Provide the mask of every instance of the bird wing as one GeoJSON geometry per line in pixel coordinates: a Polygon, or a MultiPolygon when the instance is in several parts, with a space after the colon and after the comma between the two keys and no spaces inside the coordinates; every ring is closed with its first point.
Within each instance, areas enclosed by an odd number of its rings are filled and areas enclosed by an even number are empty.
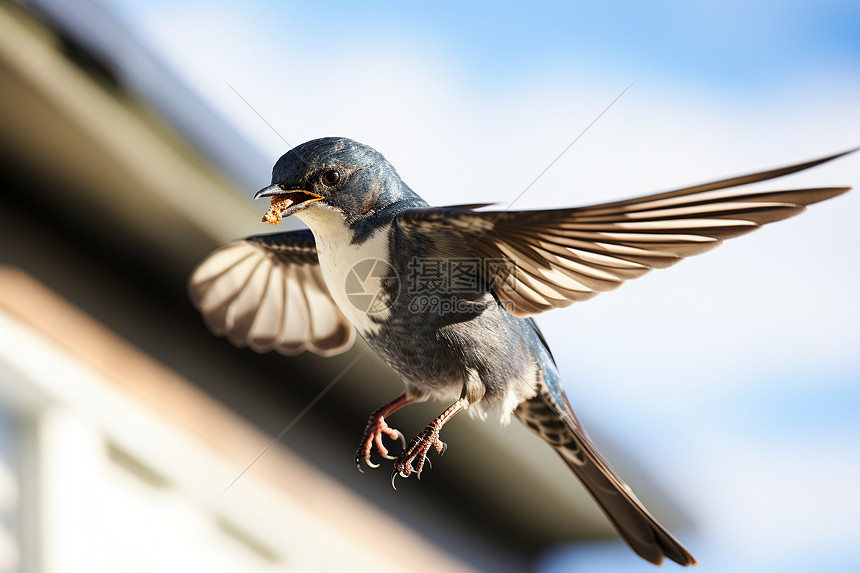
{"type": "Polygon", "coordinates": [[[750,232],[765,224],[793,216],[803,211],[806,206],[844,193],[850,187],[829,187],[743,193],[737,187],[771,179],[806,169],[845,155],[849,151],[805,163],[633,199],[576,208],[527,211],[474,211],[465,206],[411,209],[399,214],[399,223],[406,230],[433,232],[446,231],[458,238],[471,254],[485,263],[480,271],[504,307],[514,315],[524,317],[592,298],[599,293],[615,289],[627,280],[640,277],[652,269],[668,267],[689,256],[700,254],[721,244],[723,240],[750,232]]]}
{"type": "Polygon", "coordinates": [[[253,236],[234,242],[211,253],[192,273],[189,283],[189,295],[194,305],[200,310],[207,325],[214,334],[225,337],[238,347],[247,346],[258,352],[276,351],[288,355],[298,354],[306,349],[323,356],[331,356],[348,350],[355,341],[355,330],[333,300],[321,274],[314,238],[309,230],[253,236]]]}

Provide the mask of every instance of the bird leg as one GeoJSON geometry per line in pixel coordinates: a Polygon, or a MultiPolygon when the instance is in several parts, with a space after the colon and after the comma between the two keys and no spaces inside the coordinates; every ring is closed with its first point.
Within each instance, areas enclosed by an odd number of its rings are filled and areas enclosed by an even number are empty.
{"type": "Polygon", "coordinates": [[[385,418],[404,406],[413,402],[415,398],[410,398],[404,393],[397,398],[373,412],[369,419],[355,457],[356,468],[362,472],[361,463],[362,459],[368,467],[375,468],[379,465],[371,462],[370,458],[374,445],[380,455],[387,459],[395,459],[389,455],[387,448],[383,445],[382,438],[384,434],[394,440],[399,439],[405,450],[406,444],[405,439],[402,433],[388,426],[385,418]]]}
{"type": "Polygon", "coordinates": [[[461,397],[428,425],[422,432],[412,439],[406,449],[394,463],[394,471],[392,475],[392,487],[397,474],[405,478],[414,472],[419,479],[425,462],[429,462],[427,455],[432,445],[440,455],[445,453],[447,445],[439,439],[439,433],[445,423],[457,413],[467,408],[469,403],[466,397],[461,397]]]}

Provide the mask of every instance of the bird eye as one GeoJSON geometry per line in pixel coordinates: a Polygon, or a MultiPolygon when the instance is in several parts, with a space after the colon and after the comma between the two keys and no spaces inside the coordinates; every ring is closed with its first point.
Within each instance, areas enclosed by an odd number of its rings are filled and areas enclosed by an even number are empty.
{"type": "Polygon", "coordinates": [[[334,186],[340,179],[340,175],[338,171],[334,170],[328,170],[323,173],[322,178],[322,182],[327,186],[334,186]]]}

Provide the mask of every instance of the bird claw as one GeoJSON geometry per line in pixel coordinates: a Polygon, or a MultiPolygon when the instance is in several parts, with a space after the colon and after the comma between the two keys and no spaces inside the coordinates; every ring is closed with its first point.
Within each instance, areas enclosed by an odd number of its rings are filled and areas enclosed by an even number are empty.
{"type": "Polygon", "coordinates": [[[393,429],[392,429],[396,434],[401,443],[401,450],[405,450],[407,446],[407,443],[404,435],[399,430],[393,429]]]}
{"type": "MultiPolygon", "coordinates": [[[[397,436],[393,436],[388,432],[388,436],[393,439],[398,439],[401,443],[401,449],[404,450],[406,449],[406,441],[404,435],[398,430],[392,428],[388,428],[397,436]]],[[[391,460],[395,460],[398,458],[387,453],[380,453],[384,459],[391,460]]]]}
{"type": "Polygon", "coordinates": [[[377,451],[383,458],[391,460],[397,459],[389,454],[387,449],[383,444],[382,440],[383,436],[388,436],[391,440],[400,440],[405,450],[406,442],[404,437],[401,432],[388,426],[383,417],[376,415],[370,418],[355,457],[356,468],[363,474],[362,462],[372,469],[378,468],[379,464],[372,462],[370,458],[372,452],[375,446],[377,451]]]}
{"type": "Polygon", "coordinates": [[[392,485],[397,474],[404,478],[408,478],[413,472],[420,481],[425,463],[432,469],[432,463],[427,455],[432,445],[441,455],[446,450],[447,445],[439,439],[439,431],[431,425],[426,428],[422,433],[415,437],[394,464],[394,469],[395,475],[392,476],[392,485]]]}

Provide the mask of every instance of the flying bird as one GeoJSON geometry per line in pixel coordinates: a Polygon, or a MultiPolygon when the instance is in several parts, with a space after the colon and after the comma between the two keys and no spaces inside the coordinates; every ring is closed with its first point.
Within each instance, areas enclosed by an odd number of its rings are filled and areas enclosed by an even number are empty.
{"type": "Polygon", "coordinates": [[[587,488],[623,539],[644,559],[659,565],[665,557],[682,565],[695,565],[695,558],[654,518],[596,448],[578,420],[566,396],[551,352],[532,315],[589,299],[657,268],[664,268],[767,224],[799,214],[809,205],[844,193],[849,187],[826,187],[754,192],[740,187],[794,173],[840,157],[843,153],[792,166],[641,197],[584,207],[525,211],[478,210],[489,205],[431,206],[403,182],[391,164],[375,149],[350,139],[330,137],[306,142],[283,155],[274,165],[271,184],[254,195],[272,201],[264,220],[274,223],[295,214],[310,229],[252,236],[214,251],[192,272],[189,294],[210,329],[238,346],[293,355],[306,350],[328,357],[351,348],[357,334],[404,380],[405,392],[371,414],[354,461],[373,467],[372,451],[394,461],[392,479],[422,473],[430,451],[445,452],[439,433],[450,418],[464,410],[482,418],[493,412],[507,423],[512,415],[550,445],[587,488]],[[449,406],[409,443],[385,419],[404,406],[429,399],[442,401],[449,406]],[[382,441],[384,437],[403,440],[404,450],[395,460],[382,441]]]}

